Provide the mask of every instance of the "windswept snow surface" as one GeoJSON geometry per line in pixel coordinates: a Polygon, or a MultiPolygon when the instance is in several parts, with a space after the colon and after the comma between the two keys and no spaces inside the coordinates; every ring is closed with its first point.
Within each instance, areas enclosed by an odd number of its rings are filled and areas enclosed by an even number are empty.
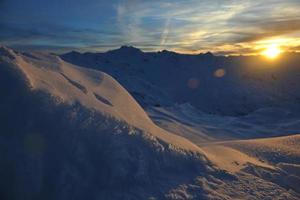
{"type": "Polygon", "coordinates": [[[123,87],[114,80],[111,76],[99,71],[78,67],[65,62],[56,56],[47,54],[32,54],[32,56],[11,54],[16,57],[12,64],[23,73],[26,79],[27,79],[32,90],[41,90],[46,92],[53,96],[57,97],[62,102],[70,104],[78,102],[85,107],[90,109],[94,109],[107,115],[126,122],[138,128],[140,128],[154,135],[167,142],[189,150],[200,150],[197,146],[186,140],[175,135],[171,135],[167,132],[154,125],[142,108],[139,105],[123,87]],[[32,59],[32,57],[39,58],[37,59],[32,59]]]}
{"type": "MultiPolygon", "coordinates": [[[[72,58],[72,64],[53,54],[39,53],[21,53],[5,47],[0,47],[0,122],[0,195],[1,199],[115,199],[279,199],[299,199],[299,162],[298,135],[275,138],[259,139],[263,137],[291,133],[297,133],[299,125],[298,115],[289,108],[295,107],[296,99],[276,108],[260,107],[241,115],[236,113],[239,103],[234,103],[233,109],[226,108],[219,110],[207,102],[212,96],[198,104],[198,98],[187,93],[175,94],[180,82],[186,79],[190,72],[175,79],[182,70],[175,70],[170,80],[165,80],[168,70],[161,73],[159,67],[152,69],[140,69],[135,66],[148,66],[154,63],[169,66],[190,63],[190,67],[195,67],[199,59],[212,64],[215,56],[208,54],[200,55],[201,58],[185,56],[177,58],[173,52],[150,53],[146,55],[138,49],[126,47],[103,54],[81,54],[74,52],[67,55],[68,59],[72,58]],[[106,72],[117,78],[129,91],[125,89],[111,76],[98,70],[101,63],[106,72]],[[122,69],[118,68],[120,63],[124,61],[122,69]],[[161,78],[161,84],[156,81],[161,78]],[[206,106],[207,110],[200,109],[206,106]]],[[[189,87],[196,88],[198,78],[189,81],[189,87]]],[[[220,71],[215,74],[220,77],[224,72],[220,71]]]]}
{"type": "Polygon", "coordinates": [[[300,130],[300,114],[292,111],[281,108],[271,107],[262,108],[243,116],[226,116],[215,114],[209,114],[201,111],[192,106],[188,103],[180,104],[168,107],[149,107],[146,109],[149,115],[155,123],[166,129],[188,138],[197,144],[205,143],[208,141],[219,141],[237,139],[245,139],[270,137],[293,134],[298,134],[300,130]]]}

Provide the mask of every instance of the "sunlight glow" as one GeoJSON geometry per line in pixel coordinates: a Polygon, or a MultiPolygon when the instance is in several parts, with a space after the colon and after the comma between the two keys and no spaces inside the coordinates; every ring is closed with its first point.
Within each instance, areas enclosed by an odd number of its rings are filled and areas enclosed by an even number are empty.
{"type": "Polygon", "coordinates": [[[261,53],[265,56],[270,59],[274,59],[277,58],[282,51],[281,51],[280,47],[277,47],[279,46],[273,44],[273,45],[270,46],[265,49],[265,50],[261,53]]]}

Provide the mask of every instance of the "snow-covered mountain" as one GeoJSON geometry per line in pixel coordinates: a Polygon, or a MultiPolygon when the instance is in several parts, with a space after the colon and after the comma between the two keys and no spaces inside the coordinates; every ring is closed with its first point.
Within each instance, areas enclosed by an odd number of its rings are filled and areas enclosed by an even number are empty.
{"type": "Polygon", "coordinates": [[[254,73],[250,78],[237,76],[241,70],[235,68],[241,58],[216,57],[209,53],[195,56],[181,55],[165,51],[158,53],[145,53],[133,47],[125,47],[102,54],[71,52],[60,57],[52,54],[42,53],[21,53],[5,47],[0,47],[0,178],[0,195],[1,199],[123,199],[300,199],[300,192],[295,186],[300,183],[298,141],[298,135],[266,139],[256,139],[262,130],[273,136],[278,135],[283,130],[298,131],[299,119],[296,110],[290,111],[297,105],[298,89],[295,85],[298,69],[291,67],[289,73],[283,76],[291,79],[282,79],[281,74],[270,75],[264,72],[267,81],[262,81],[263,89],[255,78],[263,75],[254,73]],[[245,108],[246,103],[239,98],[248,92],[253,92],[257,95],[251,99],[251,106],[245,108]],[[279,75],[281,80],[275,84],[277,88],[284,87],[280,93],[269,87],[275,77],[276,81],[279,75]],[[247,92],[243,91],[247,82],[235,85],[244,79],[253,83],[247,92]],[[284,121],[272,113],[284,113],[284,121]],[[274,129],[276,123],[283,126],[274,129]],[[220,62],[229,64],[219,67],[220,62]],[[239,116],[243,110],[247,114],[239,116]],[[272,134],[272,130],[277,130],[276,134],[272,134]],[[261,108],[267,105],[272,108],[261,108]],[[271,159],[276,155],[278,159],[271,159]],[[292,86],[289,90],[283,89],[292,86]],[[255,112],[249,113],[253,108],[255,112]],[[267,103],[261,105],[255,103],[267,103]]]}
{"type": "Polygon", "coordinates": [[[299,64],[300,60],[300,56],[296,54],[285,54],[282,59],[274,62],[258,56],[251,56],[247,57],[239,56],[233,57],[215,56],[210,53],[195,55],[185,55],[167,51],[149,53],[145,53],[140,50],[133,47],[124,46],[119,49],[103,53],[85,53],[71,52],[60,56],[67,61],[82,66],[101,70],[108,73],[117,79],[136,99],[145,108],[148,106],[170,105],[188,103],[204,112],[209,113],[235,116],[247,114],[261,108],[273,106],[286,108],[293,110],[299,107],[300,91],[298,86],[300,85],[300,69],[299,64]]]}

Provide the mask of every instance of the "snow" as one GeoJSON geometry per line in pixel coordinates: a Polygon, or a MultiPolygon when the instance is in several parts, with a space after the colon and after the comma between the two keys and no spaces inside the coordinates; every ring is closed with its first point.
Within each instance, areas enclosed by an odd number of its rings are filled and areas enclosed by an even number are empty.
{"type": "Polygon", "coordinates": [[[255,139],[248,140],[242,141],[236,141],[228,143],[233,147],[238,149],[248,154],[267,161],[273,164],[285,163],[298,164],[300,163],[300,148],[299,150],[300,142],[300,135],[290,135],[292,136],[277,137],[273,138],[255,139]]]}
{"type": "Polygon", "coordinates": [[[246,61],[233,58],[216,57],[210,53],[198,55],[181,55],[171,52],[145,53],[136,48],[123,46],[119,49],[103,53],[80,53],[74,52],[61,56],[44,53],[20,53],[5,47],[0,47],[0,86],[2,97],[0,101],[0,159],[1,170],[0,193],[6,199],[34,198],[53,199],[246,199],[300,199],[300,192],[297,186],[300,182],[300,135],[300,118],[297,106],[298,90],[295,86],[299,80],[295,78],[298,71],[293,65],[286,70],[290,73],[280,75],[277,67],[270,75],[264,70],[252,72],[248,65],[244,68],[235,68],[246,61]]]}
{"type": "Polygon", "coordinates": [[[34,54],[34,55],[30,57],[21,55],[16,55],[16,59],[15,63],[25,75],[31,85],[32,89],[45,91],[53,96],[58,97],[62,102],[66,102],[71,104],[77,102],[90,109],[94,109],[105,114],[127,122],[133,126],[144,130],[152,134],[162,140],[188,150],[202,151],[197,146],[185,139],[169,133],[153,124],[152,122],[145,112],[126,90],[110,76],[104,73],[94,70],[78,67],[65,62],[58,57],[53,55],[34,54]],[[38,59],[32,59],[32,57],[40,58],[38,59]]]}

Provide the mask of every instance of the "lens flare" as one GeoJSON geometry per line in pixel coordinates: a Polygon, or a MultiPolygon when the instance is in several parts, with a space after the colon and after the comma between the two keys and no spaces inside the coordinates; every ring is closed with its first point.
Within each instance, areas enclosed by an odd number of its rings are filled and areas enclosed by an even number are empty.
{"type": "Polygon", "coordinates": [[[226,72],[224,69],[220,68],[221,69],[217,69],[214,73],[214,76],[218,78],[220,78],[224,76],[225,76],[226,72]]]}
{"type": "Polygon", "coordinates": [[[197,89],[199,86],[199,80],[196,78],[190,78],[187,83],[187,86],[191,89],[197,89]]]}

